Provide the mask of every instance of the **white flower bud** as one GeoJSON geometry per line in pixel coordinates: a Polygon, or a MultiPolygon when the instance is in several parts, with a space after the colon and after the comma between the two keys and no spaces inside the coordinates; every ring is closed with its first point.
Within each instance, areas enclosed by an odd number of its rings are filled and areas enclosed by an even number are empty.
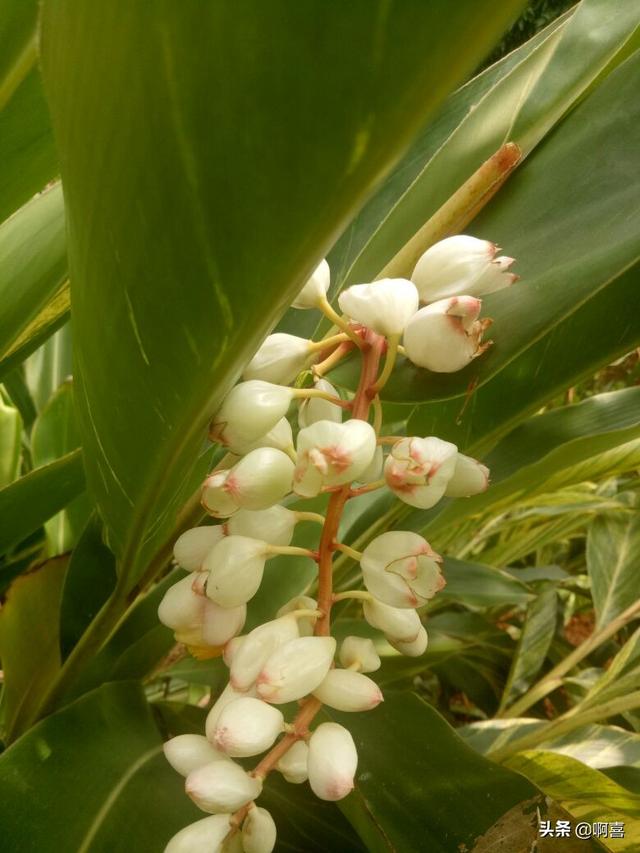
{"type": "Polygon", "coordinates": [[[411,642],[416,639],[422,626],[420,619],[415,610],[409,609],[394,608],[375,599],[363,601],[363,611],[365,619],[372,627],[376,628],[389,636],[404,642],[411,642]]]}
{"type": "Polygon", "coordinates": [[[257,755],[270,748],[279,734],[283,731],[284,721],[282,713],[271,705],[253,697],[242,697],[231,702],[223,709],[218,719],[214,732],[214,741],[218,749],[232,757],[248,757],[257,755]]]}
{"type": "Polygon", "coordinates": [[[257,511],[245,510],[238,511],[227,523],[227,530],[230,535],[239,535],[259,539],[272,545],[285,546],[289,545],[292,539],[297,519],[296,513],[280,505],[275,505],[269,508],[257,511]]]}
{"type": "Polygon", "coordinates": [[[298,459],[294,475],[294,491],[304,497],[313,497],[319,494],[323,488],[340,485],[353,481],[368,467],[374,456],[376,449],[376,434],[372,427],[364,420],[354,419],[342,424],[326,421],[317,422],[299,432],[297,441],[298,459]]]}
{"type": "Polygon", "coordinates": [[[231,684],[227,684],[208,713],[205,723],[205,732],[207,739],[212,743],[216,742],[214,740],[216,726],[222,712],[230,703],[240,698],[244,698],[248,695],[255,696],[255,691],[252,690],[241,692],[235,689],[231,684]]]}
{"type": "Polygon", "coordinates": [[[486,491],[489,483],[489,470],[485,465],[470,457],[458,453],[454,474],[446,485],[445,495],[451,497],[468,497],[486,491]]]}
{"type": "Polygon", "coordinates": [[[286,781],[295,784],[300,784],[306,781],[308,777],[308,746],[304,741],[299,740],[282,756],[276,765],[276,769],[281,772],[286,781]]]}
{"type": "Polygon", "coordinates": [[[198,853],[205,850],[209,853],[221,853],[224,840],[229,832],[231,827],[229,814],[216,814],[197,821],[187,826],[174,835],[164,849],[164,853],[198,853]]]}
{"type": "Polygon", "coordinates": [[[192,771],[186,778],[185,790],[188,796],[204,811],[213,813],[220,812],[230,813],[235,811],[258,797],[262,789],[262,782],[248,775],[240,766],[230,760],[226,761],[216,761],[192,771]]]}
{"type": "Polygon", "coordinates": [[[222,525],[213,525],[197,527],[187,530],[176,540],[173,551],[174,559],[180,567],[190,572],[202,570],[202,564],[209,551],[224,537],[225,533],[222,525]]]}
{"type": "Polygon", "coordinates": [[[202,494],[202,503],[207,512],[216,517],[228,517],[239,508],[254,510],[268,509],[290,492],[294,470],[294,464],[286,454],[279,450],[267,447],[261,447],[250,452],[227,472],[216,472],[205,481],[202,494]]]}
{"type": "Polygon", "coordinates": [[[359,712],[374,709],[383,699],[383,694],[375,682],[362,673],[345,669],[331,669],[319,686],[313,691],[313,695],[323,703],[339,711],[352,712],[359,712]]]}
{"type": "Polygon", "coordinates": [[[404,642],[387,636],[388,641],[396,650],[409,657],[418,657],[425,653],[428,643],[428,636],[425,628],[422,626],[415,640],[404,642]]]}
{"type": "Polygon", "coordinates": [[[243,373],[243,380],[260,380],[278,384],[287,385],[292,382],[304,367],[307,360],[313,352],[308,339],[284,333],[276,333],[268,336],[249,363],[243,373]]]}
{"type": "Polygon", "coordinates": [[[454,444],[432,437],[425,438],[409,437],[400,440],[394,444],[385,462],[384,474],[387,485],[400,499],[409,505],[425,509],[432,507],[443,497],[446,487],[454,472],[457,458],[457,449],[454,444]]]}
{"type": "Polygon", "coordinates": [[[272,853],[275,846],[277,835],[276,825],[270,813],[264,808],[255,806],[251,808],[242,826],[242,846],[245,853],[272,853]]]}
{"type": "Polygon", "coordinates": [[[214,748],[204,736],[193,734],[184,734],[172,738],[164,744],[163,748],[166,759],[177,772],[186,777],[191,771],[217,760],[227,760],[227,756],[214,748]]]}
{"type": "Polygon", "coordinates": [[[267,546],[265,542],[242,536],[227,536],[214,547],[205,560],[204,567],[209,573],[206,585],[206,593],[208,597],[222,607],[228,608],[237,607],[244,604],[254,596],[261,583],[267,556],[267,546]]]}
{"type": "Polygon", "coordinates": [[[342,291],[338,299],[340,307],[350,318],[380,334],[388,336],[401,334],[410,319],[417,312],[419,305],[418,290],[412,282],[405,279],[384,279],[368,284],[354,285],[342,291]]]}
{"type": "Polygon", "coordinates": [[[481,344],[484,331],[492,324],[489,319],[477,320],[481,307],[481,301],[472,296],[460,296],[432,303],[415,314],[406,327],[403,342],[407,358],[416,365],[434,372],[443,373],[455,372],[464,368],[474,359],[484,353],[492,342],[481,344]]]}
{"type": "Polygon", "coordinates": [[[360,563],[366,588],[376,598],[393,607],[402,608],[413,608],[421,606],[445,585],[439,564],[442,560],[433,550],[427,541],[417,534],[409,531],[392,531],[380,535],[371,541],[362,554],[360,563]]]}
{"type": "Polygon", "coordinates": [[[275,650],[299,636],[298,622],[294,616],[284,616],[259,626],[252,630],[244,639],[243,643],[234,653],[230,669],[231,683],[237,691],[246,691],[254,684],[264,664],[275,650]]]}
{"type": "MultiPolygon", "coordinates": [[[[203,623],[201,629],[201,642],[191,641],[188,645],[199,645],[219,647],[224,646],[237,634],[241,631],[246,620],[246,608],[244,604],[233,607],[222,607],[209,599],[205,599],[206,603],[203,623]]],[[[176,637],[183,643],[187,640],[176,637]]]]}
{"type": "MultiPolygon", "coordinates": [[[[317,610],[317,602],[313,599],[307,596],[301,595],[292,599],[280,608],[277,612],[278,617],[283,616],[293,611],[300,610],[317,610]]],[[[297,619],[300,636],[309,636],[313,635],[316,621],[312,616],[307,617],[300,617],[297,619]]]]}
{"type": "MultiPolygon", "coordinates": [[[[299,406],[298,415],[298,423],[300,430],[308,427],[317,422],[322,420],[331,421],[338,423],[342,423],[342,411],[341,407],[325,399],[318,397],[308,397],[302,399],[299,406]]],[[[339,397],[337,390],[326,379],[320,379],[315,382],[314,388],[337,398],[339,397]]]]}
{"type": "Polygon", "coordinates": [[[234,637],[225,644],[223,654],[223,659],[224,663],[229,669],[236,653],[245,639],[244,635],[234,637]]]}
{"type": "Polygon", "coordinates": [[[375,671],[379,669],[381,664],[380,658],[376,651],[374,643],[371,639],[352,636],[346,636],[342,643],[339,654],[339,659],[343,667],[348,668],[352,668],[357,665],[358,671],[365,673],[375,671]]]}
{"type": "Polygon", "coordinates": [[[251,451],[261,447],[271,447],[282,451],[291,457],[295,451],[292,428],[286,417],[283,417],[264,435],[255,441],[248,443],[237,442],[234,448],[237,454],[245,455],[251,451]]]}
{"type": "Polygon", "coordinates": [[[320,799],[330,801],[337,801],[348,795],[354,786],[354,779],[358,760],[356,748],[351,734],[342,726],[336,723],[322,723],[313,733],[309,741],[308,773],[311,788],[320,799]]]}
{"type": "Polygon", "coordinates": [[[504,288],[516,281],[519,277],[508,272],[515,259],[506,257],[496,257],[499,248],[491,242],[464,235],[456,235],[440,241],[428,249],[420,258],[411,277],[419,292],[421,301],[430,302],[465,293],[474,296],[481,296],[504,288]]]}
{"type": "Polygon", "coordinates": [[[206,600],[203,596],[197,594],[193,589],[194,579],[193,575],[188,575],[167,589],[158,607],[158,617],[161,623],[174,630],[186,630],[200,627],[204,619],[206,600]]]}
{"type": "Polygon", "coordinates": [[[240,383],[232,388],[214,417],[210,429],[210,438],[221,443],[231,450],[257,441],[274,427],[286,414],[294,395],[293,389],[280,385],[258,380],[250,380],[240,383]]]}
{"type": "Polygon", "coordinates": [[[261,670],[256,683],[258,695],[266,701],[276,704],[281,704],[302,698],[312,692],[321,682],[330,668],[337,644],[333,637],[319,637],[315,636],[295,639],[282,646],[269,657],[261,670]]]}
{"type": "Polygon", "coordinates": [[[296,299],[292,304],[292,308],[305,309],[316,308],[325,297],[330,285],[330,269],[327,261],[323,259],[316,268],[301,290],[296,299]]]}

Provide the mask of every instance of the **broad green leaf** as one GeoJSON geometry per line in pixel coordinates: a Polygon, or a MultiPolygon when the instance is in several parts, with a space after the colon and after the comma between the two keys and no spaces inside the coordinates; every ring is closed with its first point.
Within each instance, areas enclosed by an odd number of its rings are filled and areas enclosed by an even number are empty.
{"type": "Polygon", "coordinates": [[[21,361],[63,322],[68,313],[69,301],[65,239],[65,222],[61,187],[57,185],[30,201],[0,226],[0,302],[3,306],[0,321],[0,377],[21,361]]]}
{"type": "Polygon", "coordinates": [[[638,555],[640,551],[640,520],[635,513],[627,518],[607,513],[595,519],[589,530],[587,540],[587,565],[591,582],[591,589],[596,616],[596,627],[603,627],[631,605],[638,597],[640,593],[638,585],[638,555]]]}
{"type": "Polygon", "coordinates": [[[602,84],[565,119],[557,132],[549,136],[516,172],[493,204],[474,221],[472,231],[477,236],[498,241],[510,255],[517,258],[522,281],[515,287],[484,297],[483,314],[493,318],[492,336],[496,344],[466,369],[452,374],[433,374],[402,362],[384,391],[388,399],[422,401],[465,394],[470,384],[481,385],[632,266],[640,256],[640,241],[632,214],[638,187],[628,181],[629,170],[637,175],[636,151],[640,148],[640,110],[635,93],[640,83],[640,50],[609,74],[602,84]],[[607,193],[602,192],[593,175],[607,175],[607,193]],[[549,199],[557,200],[549,211],[549,199]]]}
{"type": "Polygon", "coordinates": [[[557,594],[554,586],[547,582],[529,606],[526,617],[512,663],[501,701],[500,710],[504,709],[527,690],[543,665],[555,634],[557,619],[557,594]]]}
{"type": "Polygon", "coordinates": [[[107,684],[61,710],[38,724],[0,756],[0,783],[3,793],[0,803],[0,819],[3,829],[3,842],[9,849],[35,853],[46,850],[50,853],[124,853],[161,850],[172,835],[185,825],[200,818],[202,814],[184,793],[184,781],[167,763],[162,752],[162,739],[140,687],[132,683],[107,684]]]}
{"type": "Polygon", "coordinates": [[[34,402],[25,381],[23,366],[21,365],[8,373],[3,378],[3,385],[11,401],[20,413],[25,431],[29,434],[37,414],[34,402]]]}
{"type": "Polygon", "coordinates": [[[603,773],[588,767],[573,758],[543,751],[533,751],[520,754],[509,759],[507,765],[527,777],[544,792],[552,797],[578,821],[590,823],[606,821],[621,821],[624,825],[624,839],[610,838],[602,839],[608,848],[615,853],[634,853],[640,844],[640,796],[633,794],[606,777],[603,773]]]}
{"type": "MultiPolygon", "coordinates": [[[[640,767],[640,735],[615,726],[591,725],[578,728],[567,734],[544,742],[541,748],[550,751],[571,757],[595,769],[601,769],[625,765],[629,766],[640,767]]],[[[518,738],[524,734],[544,728],[547,722],[534,718],[517,718],[482,721],[461,727],[457,731],[472,747],[483,754],[491,749],[503,746],[511,740],[518,738]]]]}
{"type": "Polygon", "coordinates": [[[63,581],[68,557],[59,557],[35,566],[13,582],[0,609],[0,654],[4,675],[4,688],[2,692],[2,717],[3,739],[13,740],[30,720],[32,713],[59,670],[60,660],[58,629],[58,612],[63,581]]]}
{"type": "Polygon", "coordinates": [[[26,381],[38,410],[42,410],[52,395],[64,381],[72,375],[72,340],[70,323],[66,323],[27,358],[24,364],[24,371],[26,381]]]}
{"type": "Polygon", "coordinates": [[[418,850],[447,853],[465,848],[476,851],[498,849],[506,834],[510,838],[512,850],[527,849],[538,831],[531,823],[530,814],[538,806],[544,814],[547,808],[537,790],[522,777],[480,757],[463,742],[434,709],[412,694],[396,695],[390,693],[383,704],[370,713],[346,715],[331,712],[330,716],[350,728],[360,756],[355,791],[339,805],[359,833],[369,851],[418,850]],[[477,842],[482,835],[485,841],[484,847],[477,842]]]}
{"type": "MultiPolygon", "coordinates": [[[[55,392],[34,423],[31,438],[31,453],[34,466],[38,467],[47,465],[77,449],[80,444],[73,401],[73,384],[68,380],[55,392]]],[[[45,528],[49,557],[72,550],[92,510],[88,496],[83,493],[74,499],[60,512],[45,522],[45,528]]]]}
{"type": "Polygon", "coordinates": [[[449,98],[440,114],[425,129],[410,151],[359,215],[333,251],[339,284],[370,280],[459,186],[507,139],[517,141],[526,155],[589,88],[605,68],[610,71],[625,53],[630,39],[638,46],[634,33],[640,22],[638,10],[627,4],[622,15],[616,0],[586,0],[562,21],[557,21],[530,41],[468,83],[449,98]]]}
{"type": "Polygon", "coordinates": [[[9,102],[20,83],[36,62],[36,26],[38,7],[36,0],[5,0],[0,11],[0,112],[9,102]]]}
{"type": "Polygon", "coordinates": [[[596,682],[579,705],[580,711],[603,707],[610,701],[626,695],[638,690],[638,681],[640,677],[640,629],[638,629],[624,645],[605,672],[596,682]]]}
{"type": "Polygon", "coordinates": [[[43,74],[61,162],[69,224],[78,394],[90,484],[108,528],[109,543],[132,576],[170,527],[209,418],[262,337],[270,330],[322,253],[375,184],[405,148],[418,127],[481,56],[522,3],[511,0],[496,7],[488,2],[405,4],[376,10],[363,0],[345,5],[246,2],[237,8],[188,0],[178,5],[158,0],[149,8],[121,1],[105,6],[70,0],[48,0],[43,7],[41,50],[43,74]]]}
{"type": "Polygon", "coordinates": [[[102,524],[94,514],[89,520],[72,553],[65,578],[60,609],[60,640],[62,657],[66,657],[98,612],[114,588],[116,580],[115,557],[102,541],[102,524]]]}
{"type": "Polygon", "coordinates": [[[19,473],[21,452],[22,419],[17,408],[7,403],[0,389],[0,488],[4,488],[15,480],[19,473]]]}
{"type": "Polygon", "coordinates": [[[78,449],[51,463],[35,469],[0,491],[0,516],[4,522],[0,532],[0,553],[4,553],[27,536],[34,532],[84,490],[84,474],[81,451],[78,449]]]}
{"type": "Polygon", "coordinates": [[[507,573],[491,566],[445,557],[443,571],[447,584],[445,588],[438,593],[437,602],[448,600],[470,607],[488,607],[506,604],[525,604],[531,600],[533,595],[526,585],[507,573]]]}

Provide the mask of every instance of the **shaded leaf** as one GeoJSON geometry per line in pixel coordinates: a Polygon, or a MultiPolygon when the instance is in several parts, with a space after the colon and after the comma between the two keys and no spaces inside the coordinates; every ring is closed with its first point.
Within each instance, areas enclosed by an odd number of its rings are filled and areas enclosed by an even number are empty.
{"type": "Polygon", "coordinates": [[[439,602],[449,599],[471,607],[487,607],[508,604],[526,604],[533,596],[525,584],[503,571],[489,566],[446,557],[443,566],[443,572],[448,585],[438,593],[437,600],[439,602]]]}
{"type": "Polygon", "coordinates": [[[639,597],[638,578],[638,555],[640,551],[640,519],[635,513],[627,518],[609,514],[596,518],[589,528],[587,540],[587,565],[591,582],[591,589],[596,615],[596,627],[603,627],[630,606],[639,597]]]}
{"type": "Polygon", "coordinates": [[[20,469],[21,445],[21,439],[23,422],[19,410],[6,402],[0,390],[0,489],[12,483],[17,477],[20,469]]]}

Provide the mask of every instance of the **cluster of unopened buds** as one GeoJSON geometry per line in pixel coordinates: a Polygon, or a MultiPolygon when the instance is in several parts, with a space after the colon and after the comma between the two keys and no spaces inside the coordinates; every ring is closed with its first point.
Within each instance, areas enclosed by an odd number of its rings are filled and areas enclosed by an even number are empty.
{"type": "Polygon", "coordinates": [[[410,279],[388,279],[349,287],[339,295],[340,315],[328,303],[329,267],[323,260],[293,303],[297,309],[319,308],[335,328],[319,343],[286,334],[270,334],[246,368],[242,381],[231,390],[212,421],[210,437],[227,448],[227,466],[213,472],[204,483],[201,502],[208,514],[222,523],[188,529],[174,545],[175,562],[190,573],[165,592],[158,617],[197,658],[222,656],[230,672],[229,682],[207,715],[205,735],[177,735],[165,744],[166,759],[186,778],[186,792],[208,816],[184,828],[171,839],[165,853],[229,851],[268,853],[275,847],[276,826],[268,811],[255,804],[268,773],[276,769],[291,783],[307,782],[318,797],[331,802],[345,797],[353,788],[358,755],[350,731],[333,721],[310,727],[322,705],[348,713],[374,709],[384,697],[369,675],[381,666],[373,639],[348,635],[338,647],[331,633],[331,607],[337,600],[360,599],[365,621],[403,655],[422,656],[427,646],[427,632],[417,611],[444,586],[440,557],[423,537],[411,531],[393,530],[377,536],[360,552],[337,540],[338,526],[347,500],[378,488],[387,488],[410,506],[429,509],[444,497],[471,496],[487,489],[489,472],[481,463],[458,452],[456,445],[435,437],[381,436],[380,392],[392,372],[399,351],[417,366],[440,373],[461,370],[488,347],[481,339],[491,321],[479,319],[482,295],[501,289],[517,278],[508,272],[513,259],[499,256],[496,245],[472,237],[455,235],[434,245],[422,255],[410,279]],[[267,559],[286,554],[307,556],[318,563],[317,598],[302,595],[284,605],[272,620],[242,635],[249,600],[258,592],[267,559]],[[357,392],[343,396],[323,377],[354,350],[360,350],[362,368],[357,392]],[[342,552],[360,563],[364,588],[335,593],[331,584],[334,553],[342,552]],[[297,522],[316,521],[323,527],[315,550],[290,545],[297,522]],[[327,493],[326,514],[297,511],[279,503],[289,497],[312,498],[327,493]],[[293,402],[298,402],[296,441],[288,417],[293,402]],[[289,722],[280,708],[288,703],[299,703],[289,722]],[[264,756],[249,771],[236,760],[264,756]],[[314,387],[302,387],[307,376],[314,387]]]}

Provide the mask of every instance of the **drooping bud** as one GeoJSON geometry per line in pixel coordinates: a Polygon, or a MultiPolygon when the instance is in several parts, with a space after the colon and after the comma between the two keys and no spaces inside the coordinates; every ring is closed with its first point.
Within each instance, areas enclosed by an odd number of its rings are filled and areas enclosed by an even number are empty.
{"type": "Polygon", "coordinates": [[[296,513],[280,505],[275,505],[264,510],[255,511],[247,510],[240,510],[226,523],[229,535],[239,535],[262,540],[272,545],[285,546],[289,545],[292,539],[297,519],[296,513]]]}
{"type": "Polygon", "coordinates": [[[449,497],[467,497],[484,492],[488,488],[490,471],[487,467],[473,458],[458,453],[454,473],[446,485],[445,495],[449,497]]]}
{"type": "Polygon", "coordinates": [[[221,853],[224,840],[229,832],[231,827],[229,814],[217,814],[199,820],[185,827],[173,836],[165,848],[163,853],[194,853],[205,849],[208,853],[221,853]]]}
{"type": "Polygon", "coordinates": [[[188,796],[204,811],[214,813],[221,812],[230,813],[235,811],[258,797],[262,789],[262,782],[250,776],[237,764],[232,761],[216,761],[192,771],[186,778],[185,790],[188,796]]]}
{"type": "Polygon", "coordinates": [[[300,784],[306,781],[308,777],[308,754],[309,750],[307,744],[301,740],[295,743],[280,759],[276,765],[276,769],[280,772],[287,781],[294,784],[300,784]]]}
{"type": "Polygon", "coordinates": [[[256,683],[258,695],[267,702],[281,704],[303,698],[314,690],[320,683],[328,672],[332,662],[337,643],[333,637],[321,637],[315,636],[295,639],[282,646],[268,658],[261,670],[256,683]]]}
{"type": "Polygon", "coordinates": [[[325,297],[330,285],[330,269],[327,261],[323,259],[316,268],[301,290],[296,299],[292,304],[292,307],[300,309],[307,309],[316,308],[325,297]]]}
{"type": "Polygon", "coordinates": [[[286,417],[283,417],[264,435],[255,441],[248,443],[244,443],[238,442],[234,448],[236,453],[241,455],[245,455],[251,451],[261,447],[271,447],[282,451],[290,457],[294,455],[295,450],[292,429],[290,424],[286,417]]]}
{"type": "Polygon", "coordinates": [[[387,485],[403,502],[413,506],[425,509],[432,507],[443,497],[446,487],[454,472],[457,458],[457,449],[454,444],[432,437],[425,438],[409,437],[400,440],[394,444],[385,462],[384,474],[387,485]]]}
{"type": "MultiPolygon", "coordinates": [[[[321,420],[332,421],[338,423],[342,423],[342,411],[341,407],[327,400],[320,397],[306,397],[300,403],[298,413],[298,424],[301,430],[321,420]]],[[[320,379],[315,382],[314,388],[337,398],[339,397],[337,390],[326,379],[320,379]]]]}
{"type": "Polygon", "coordinates": [[[439,564],[442,560],[433,550],[427,541],[417,534],[409,531],[390,531],[379,536],[372,540],[362,553],[360,563],[366,588],[376,598],[393,607],[402,608],[414,608],[425,604],[445,583],[439,564]]]}
{"type": "Polygon", "coordinates": [[[242,846],[244,853],[272,853],[275,846],[277,835],[276,825],[270,813],[265,808],[254,806],[249,812],[242,826],[242,846]]]}
{"type": "Polygon", "coordinates": [[[180,567],[188,571],[201,571],[203,562],[208,553],[225,535],[222,525],[213,525],[192,528],[186,531],[176,540],[173,551],[174,559],[180,567]]]}
{"type": "Polygon", "coordinates": [[[161,622],[174,630],[177,641],[186,644],[194,649],[206,647],[221,647],[243,628],[246,617],[246,607],[223,608],[206,598],[200,588],[207,576],[206,573],[194,573],[179,581],[167,590],[159,606],[158,615],[161,622]]]}
{"type": "Polygon", "coordinates": [[[375,599],[363,601],[363,611],[366,621],[373,627],[381,631],[386,635],[404,642],[411,642],[416,639],[422,626],[420,619],[415,610],[395,608],[385,604],[375,599]]]}
{"type": "Polygon", "coordinates": [[[206,599],[193,590],[194,576],[188,575],[167,589],[158,607],[158,617],[161,623],[174,630],[186,630],[200,627],[204,619],[204,614],[206,599]]]}
{"type": "Polygon", "coordinates": [[[271,747],[278,735],[283,731],[284,721],[282,713],[271,705],[253,697],[242,697],[231,702],[223,709],[218,719],[214,732],[214,740],[218,749],[232,757],[248,757],[260,754],[271,747]]]}
{"type": "Polygon", "coordinates": [[[339,654],[339,659],[343,667],[352,669],[357,666],[357,671],[364,673],[373,672],[379,669],[381,665],[380,658],[376,651],[374,643],[371,639],[352,636],[346,636],[342,643],[339,654]]]}
{"type": "Polygon", "coordinates": [[[227,684],[208,713],[205,723],[205,733],[207,738],[211,743],[215,743],[215,731],[217,723],[225,707],[237,699],[246,697],[248,695],[255,696],[255,691],[252,690],[241,692],[235,689],[232,684],[227,684]]]}
{"type": "Polygon", "coordinates": [[[515,259],[507,257],[496,257],[500,249],[493,243],[466,235],[456,235],[440,241],[429,248],[420,258],[411,277],[419,292],[421,301],[430,302],[465,293],[476,297],[505,288],[517,280],[518,276],[508,272],[515,259]]]}
{"type": "Polygon", "coordinates": [[[405,642],[388,637],[388,641],[394,648],[405,656],[414,657],[418,657],[425,653],[428,643],[428,636],[425,628],[422,626],[415,640],[405,642]]]}
{"type": "Polygon", "coordinates": [[[224,664],[229,668],[236,653],[245,639],[244,634],[233,638],[226,643],[224,648],[223,657],[224,664]]]}
{"type": "Polygon", "coordinates": [[[315,794],[321,799],[328,801],[337,801],[348,795],[354,786],[354,779],[358,760],[356,748],[351,734],[342,726],[336,723],[322,723],[313,733],[309,741],[308,772],[310,785],[315,794]]]}
{"type": "MultiPolygon", "coordinates": [[[[313,599],[307,596],[301,595],[292,599],[280,608],[277,612],[278,617],[283,616],[293,611],[302,610],[317,610],[317,602],[313,599]]],[[[316,621],[312,616],[303,616],[298,618],[298,627],[300,636],[309,636],[313,635],[316,621]]]]}
{"type": "Polygon", "coordinates": [[[384,279],[368,284],[354,285],[342,291],[338,299],[340,307],[351,319],[371,329],[379,334],[389,336],[401,334],[412,316],[418,311],[419,301],[418,290],[410,280],[400,279],[384,279]]]}
{"type": "Polygon", "coordinates": [[[227,760],[227,756],[215,749],[204,736],[193,734],[183,734],[172,738],[164,744],[163,748],[166,759],[177,772],[186,777],[192,771],[217,760],[227,760]]]}
{"type": "Polygon", "coordinates": [[[261,380],[277,384],[287,385],[292,382],[304,367],[309,357],[313,352],[308,339],[284,333],[276,333],[268,336],[249,363],[243,373],[243,380],[261,380]]]}
{"type": "Polygon", "coordinates": [[[381,446],[377,446],[372,459],[370,463],[364,471],[357,478],[358,482],[362,484],[368,484],[379,480],[382,476],[384,459],[383,456],[383,450],[381,446]]]}
{"type": "Polygon", "coordinates": [[[372,710],[383,700],[383,694],[375,682],[362,673],[345,669],[332,669],[327,674],[319,686],[313,691],[313,695],[323,703],[339,711],[351,712],[372,710]]]}
{"type": "Polygon", "coordinates": [[[290,492],[294,470],[293,462],[284,452],[273,448],[263,447],[250,452],[228,471],[215,473],[205,481],[202,494],[202,503],[207,512],[216,517],[228,517],[239,508],[254,510],[268,509],[290,492]]]}
{"type": "Polygon", "coordinates": [[[313,497],[319,494],[323,488],[345,484],[354,480],[367,468],[374,456],[376,449],[376,435],[371,425],[362,420],[355,419],[342,423],[323,421],[317,422],[299,432],[297,443],[298,460],[294,475],[294,491],[304,497],[313,497]]]}
{"type": "Polygon", "coordinates": [[[263,624],[252,630],[245,638],[242,644],[234,654],[231,664],[230,673],[231,683],[237,691],[246,691],[254,684],[265,662],[279,647],[299,637],[298,620],[292,616],[284,616],[263,624]]]}
{"type": "Polygon", "coordinates": [[[481,301],[471,296],[460,296],[434,302],[416,313],[406,327],[403,342],[407,358],[416,365],[434,372],[443,373],[455,372],[462,369],[487,350],[492,342],[481,343],[484,332],[491,324],[491,320],[477,320],[481,307],[481,301]]]}
{"type": "Polygon", "coordinates": [[[250,380],[240,383],[232,388],[214,417],[210,429],[210,438],[221,443],[233,451],[236,446],[241,447],[256,442],[267,433],[285,416],[294,395],[293,389],[280,385],[258,380],[250,380]]]}
{"type": "Polygon", "coordinates": [[[206,586],[206,593],[209,599],[226,608],[237,607],[249,601],[257,591],[261,583],[267,556],[267,546],[265,542],[243,536],[227,536],[214,547],[205,560],[204,567],[209,573],[206,586]]]}

